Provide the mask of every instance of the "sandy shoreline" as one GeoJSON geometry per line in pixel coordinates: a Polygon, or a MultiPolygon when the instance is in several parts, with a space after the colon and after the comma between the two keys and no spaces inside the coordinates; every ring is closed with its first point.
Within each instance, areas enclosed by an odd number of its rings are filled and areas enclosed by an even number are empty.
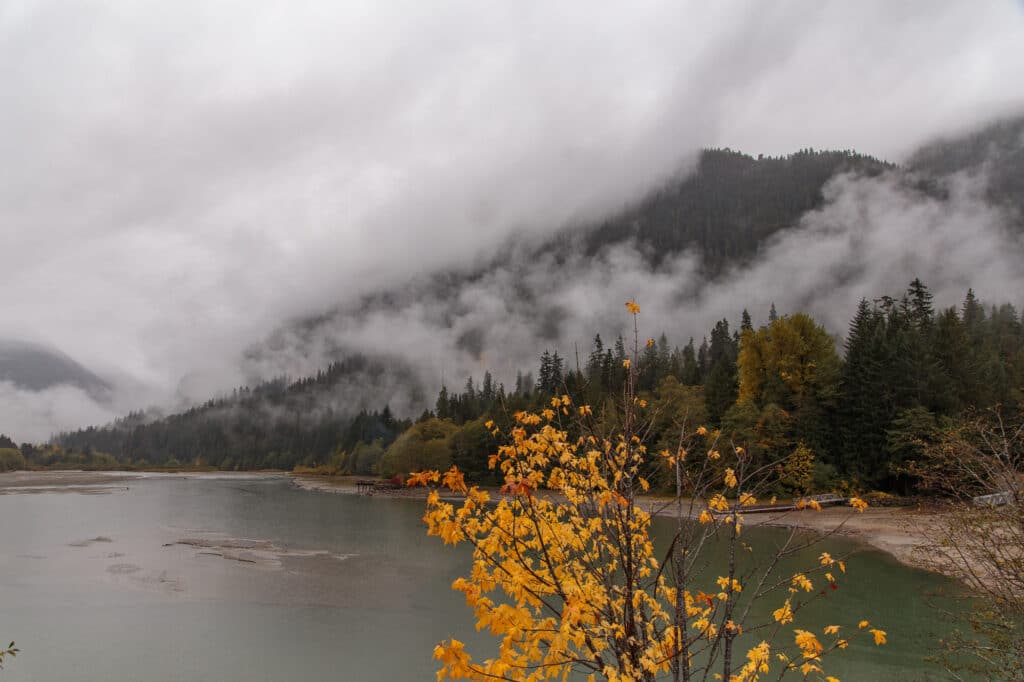
{"type": "Polygon", "coordinates": [[[922,524],[933,522],[937,516],[935,512],[924,511],[911,507],[887,507],[869,508],[861,512],[855,512],[848,507],[827,507],[819,511],[805,510],[780,514],[762,514],[747,517],[749,523],[803,528],[822,533],[834,532],[838,536],[854,539],[876,549],[888,553],[903,564],[928,570],[933,570],[921,560],[918,549],[928,541],[920,530],[922,524]]]}
{"type": "Polygon", "coordinates": [[[283,477],[287,473],[282,471],[270,472],[166,471],[94,471],[72,470],[45,470],[43,471],[17,471],[0,473],[0,495],[21,494],[37,494],[49,492],[60,492],[90,494],[101,494],[124,488],[128,482],[161,477],[216,478],[239,478],[267,476],[283,477]]]}
{"type": "Polygon", "coordinates": [[[111,484],[140,477],[138,475],[128,472],[98,471],[82,471],[63,470],[59,471],[17,471],[0,473],[0,491],[15,488],[79,486],[90,486],[111,484]]]}

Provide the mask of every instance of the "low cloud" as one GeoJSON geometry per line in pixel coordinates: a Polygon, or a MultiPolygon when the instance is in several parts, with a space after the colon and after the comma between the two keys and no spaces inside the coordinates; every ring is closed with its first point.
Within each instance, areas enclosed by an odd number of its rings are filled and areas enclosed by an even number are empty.
{"type": "MultiPolygon", "coordinates": [[[[449,387],[460,388],[468,375],[479,379],[487,369],[510,387],[517,370],[535,370],[542,349],[557,350],[573,367],[577,350],[584,364],[595,332],[608,343],[632,332],[623,302],[634,298],[642,304],[641,338],[667,333],[672,343],[683,346],[692,335],[698,343],[723,316],[737,326],[742,309],[748,309],[756,324],[766,322],[772,302],[782,314],[805,310],[821,322],[841,342],[859,299],[901,294],[913,277],[920,277],[933,290],[937,306],[959,305],[969,286],[985,301],[1024,304],[1012,299],[1024,290],[1024,244],[1015,213],[987,201],[985,174],[960,173],[943,180],[941,196],[923,193],[905,173],[896,171],[872,178],[840,174],[825,187],[825,206],[804,216],[797,225],[774,235],[751,264],[734,267],[713,281],[704,281],[697,253],[683,253],[651,267],[649,255],[631,241],[611,245],[593,257],[520,251],[482,273],[457,283],[420,280],[376,300],[279,332],[268,346],[250,356],[252,374],[282,373],[301,375],[346,352],[387,353],[415,368],[423,384],[436,392],[444,376],[449,387]]],[[[385,392],[376,394],[380,405],[393,398],[385,392]]]]}
{"type": "MultiPolygon", "coordinates": [[[[0,74],[8,105],[1,109],[0,252],[4,257],[0,335],[57,347],[115,385],[115,405],[178,407],[230,388],[275,363],[246,361],[245,350],[289,320],[315,316],[368,294],[483,259],[511,238],[529,242],[616,211],[692,165],[699,147],[718,145],[777,154],[808,146],[849,148],[897,159],[934,134],[955,132],[1020,108],[1024,95],[1005,84],[1024,81],[1024,13],[1018,3],[910,2],[725,4],[649,2],[567,6],[536,2],[496,5],[454,0],[432,3],[315,2],[21,0],[0,4],[0,74]]],[[[486,326],[488,308],[502,309],[499,279],[457,295],[471,312],[457,335],[426,338],[419,330],[434,330],[432,304],[409,309],[410,330],[385,317],[343,336],[373,346],[386,334],[402,356],[433,363],[431,375],[521,362],[526,351],[514,351],[532,330],[555,345],[614,324],[600,309],[619,305],[624,292],[646,298],[669,329],[700,330],[705,320],[676,321],[679,306],[658,309],[662,289],[676,299],[695,258],[685,255],[652,274],[627,250],[601,256],[587,289],[521,263],[536,293],[556,282],[563,290],[535,303],[540,322],[486,326]]],[[[3,408],[0,423],[26,437],[46,436],[21,409],[3,408]]],[[[62,428],[84,424],[69,414],[62,428]]]]}
{"type": "Polygon", "coordinates": [[[0,415],[3,415],[4,425],[0,432],[20,442],[27,440],[34,442],[46,439],[71,425],[104,424],[121,415],[110,405],[106,405],[80,388],[63,385],[35,391],[18,388],[12,382],[0,382],[0,415]]]}

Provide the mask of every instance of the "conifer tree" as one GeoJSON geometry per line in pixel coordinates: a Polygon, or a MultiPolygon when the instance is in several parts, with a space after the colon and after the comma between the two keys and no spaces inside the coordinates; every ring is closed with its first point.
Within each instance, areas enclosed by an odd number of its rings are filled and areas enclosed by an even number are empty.
{"type": "Polygon", "coordinates": [[[438,419],[447,419],[451,417],[449,402],[449,396],[446,388],[443,384],[442,386],[435,404],[435,412],[438,419]]]}
{"type": "Polygon", "coordinates": [[[698,351],[697,358],[697,362],[700,375],[700,383],[704,383],[707,379],[710,368],[709,363],[709,351],[707,339],[708,338],[704,337],[698,351]]]}
{"type": "Polygon", "coordinates": [[[544,395],[550,394],[553,383],[553,374],[552,357],[549,350],[545,349],[541,356],[537,386],[537,390],[544,395]]]}
{"type": "Polygon", "coordinates": [[[481,399],[488,408],[495,398],[495,392],[493,382],[493,378],[490,371],[485,371],[481,389],[481,399]]]}
{"type": "Polygon", "coordinates": [[[564,359],[560,357],[556,350],[551,357],[551,369],[550,384],[547,390],[548,393],[553,393],[559,390],[565,384],[564,365],[564,359]]]}
{"type": "Polygon", "coordinates": [[[602,376],[602,367],[604,355],[604,346],[599,332],[594,338],[592,351],[589,356],[587,364],[587,378],[591,384],[596,385],[603,388],[602,376]]]}
{"type": "Polygon", "coordinates": [[[713,424],[718,425],[726,412],[736,400],[738,384],[736,370],[737,344],[730,334],[728,321],[724,319],[717,322],[712,332],[708,356],[710,367],[705,386],[705,395],[709,418],[713,424]]]}
{"type": "Polygon", "coordinates": [[[701,383],[701,375],[700,368],[697,362],[696,354],[694,348],[694,340],[692,336],[682,352],[682,357],[681,380],[684,385],[697,385],[701,383]]]}
{"type": "Polygon", "coordinates": [[[841,376],[837,441],[833,447],[838,464],[843,472],[868,480],[884,468],[885,429],[893,416],[887,402],[884,387],[886,366],[882,351],[885,319],[880,310],[862,299],[850,324],[845,347],[845,362],[841,376]]]}

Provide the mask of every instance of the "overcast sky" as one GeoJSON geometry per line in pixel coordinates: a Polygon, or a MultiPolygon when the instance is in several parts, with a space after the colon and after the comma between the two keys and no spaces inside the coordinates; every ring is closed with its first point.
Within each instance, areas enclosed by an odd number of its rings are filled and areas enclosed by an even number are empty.
{"type": "MultiPolygon", "coordinates": [[[[193,399],[237,382],[239,352],[289,318],[316,313],[356,294],[405,281],[409,275],[458,264],[513,235],[529,236],[620,207],[687,165],[701,146],[729,146],[753,153],[785,153],[804,147],[851,148],[896,160],[933,135],[955,133],[1024,107],[1024,5],[1018,0],[978,2],[713,2],[400,2],[3,0],[0,4],[0,241],[4,276],[0,291],[0,336],[53,345],[116,383],[121,399],[113,409],[174,399],[184,385],[193,399]]],[[[0,400],[0,419],[33,410],[10,397],[0,400]]],[[[47,423],[97,419],[97,414],[64,410],[47,423]]]]}

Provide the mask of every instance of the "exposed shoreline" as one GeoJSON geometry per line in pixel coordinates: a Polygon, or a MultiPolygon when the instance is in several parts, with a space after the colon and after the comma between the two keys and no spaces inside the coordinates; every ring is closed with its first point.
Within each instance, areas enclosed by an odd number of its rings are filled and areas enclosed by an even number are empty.
{"type": "Polygon", "coordinates": [[[0,472],[0,495],[21,494],[37,494],[49,492],[60,492],[90,494],[99,494],[108,493],[119,488],[125,488],[128,482],[164,477],[189,478],[247,478],[269,476],[284,477],[287,472],[258,471],[248,472],[192,471],[177,471],[67,470],[20,470],[9,472],[0,472]]]}
{"type": "MultiPolygon", "coordinates": [[[[764,519],[747,516],[747,524],[802,528],[824,534],[830,533],[854,540],[888,554],[904,565],[936,573],[935,568],[923,561],[920,548],[929,541],[921,531],[922,525],[934,523],[938,519],[939,513],[912,507],[870,507],[861,512],[853,511],[849,506],[825,507],[821,511],[805,510],[775,514],[769,513],[756,515],[764,519]]],[[[952,574],[942,572],[948,577],[956,579],[952,574]]]]}
{"type": "MultiPolygon", "coordinates": [[[[918,549],[928,541],[922,530],[925,525],[933,525],[941,516],[938,512],[912,507],[871,507],[859,513],[846,506],[835,506],[816,511],[810,509],[772,513],[748,514],[745,518],[745,524],[805,529],[823,534],[831,534],[853,540],[888,554],[904,565],[933,572],[935,567],[924,562],[918,549]]],[[[356,495],[355,477],[332,477],[291,473],[290,478],[295,486],[307,491],[356,495]]],[[[643,496],[638,499],[639,506],[662,517],[674,516],[674,511],[667,504],[672,500],[663,497],[643,496]]],[[[425,497],[426,493],[423,489],[375,493],[398,497],[425,497]]]]}
{"type": "Polygon", "coordinates": [[[87,486],[111,484],[139,477],[131,473],[116,471],[91,471],[69,470],[35,471],[23,470],[0,473],[0,490],[23,488],[67,486],[87,486]]]}

